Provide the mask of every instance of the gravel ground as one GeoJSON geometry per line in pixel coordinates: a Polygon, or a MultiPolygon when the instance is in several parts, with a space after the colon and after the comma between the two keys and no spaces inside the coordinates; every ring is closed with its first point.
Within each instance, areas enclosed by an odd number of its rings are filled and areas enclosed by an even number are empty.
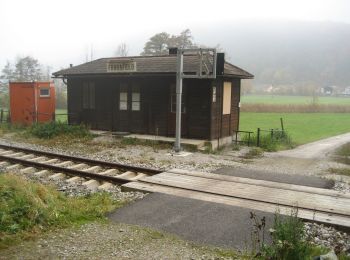
{"type": "Polygon", "coordinates": [[[310,241],[315,245],[322,246],[335,249],[336,247],[340,251],[346,252],[350,256],[350,234],[334,229],[336,228],[324,226],[323,224],[309,223],[305,223],[305,227],[306,239],[310,241]]]}
{"type": "Polygon", "coordinates": [[[171,235],[160,233],[150,230],[130,225],[114,223],[102,224],[104,223],[90,223],[75,229],[69,229],[46,233],[42,238],[35,241],[25,242],[16,247],[10,248],[1,252],[0,259],[235,259],[235,257],[223,257],[223,253],[219,250],[209,247],[196,246],[193,244],[179,239],[171,235]]]}
{"type": "MultiPolygon", "coordinates": [[[[180,168],[190,170],[209,172],[225,166],[274,172],[282,174],[299,174],[314,175],[336,179],[335,189],[345,193],[350,192],[350,178],[336,175],[329,174],[328,168],[344,167],[345,166],[326,158],[319,159],[311,158],[296,158],[282,157],[275,153],[265,153],[262,158],[245,160],[244,155],[249,149],[244,147],[238,151],[226,149],[216,154],[206,154],[197,152],[185,157],[171,156],[171,149],[157,149],[153,147],[137,145],[133,146],[129,145],[120,147],[113,138],[104,136],[94,139],[93,144],[58,144],[50,147],[41,145],[13,141],[12,137],[0,139],[0,144],[15,145],[35,149],[86,157],[108,161],[160,169],[180,168]]],[[[138,245],[135,241],[142,241],[142,231],[127,226],[112,224],[105,225],[92,223],[76,231],[66,230],[59,231],[56,235],[50,235],[40,244],[41,240],[20,245],[21,250],[14,248],[6,251],[13,258],[30,258],[30,251],[33,250],[33,259],[56,258],[96,258],[106,259],[111,258],[156,259],[162,258],[173,259],[183,258],[188,259],[199,259],[203,256],[185,242],[169,243],[167,241],[157,240],[138,245]],[[91,254],[90,248],[96,248],[96,241],[105,241],[97,244],[106,246],[100,246],[103,250],[96,249],[96,255],[91,254]],[[70,249],[68,241],[72,241],[77,244],[70,249]],[[130,234],[131,240],[122,240],[125,235],[130,234]],[[109,244],[114,246],[117,250],[107,249],[109,244]],[[61,236],[68,236],[68,239],[57,239],[61,236]],[[22,255],[22,247],[24,252],[28,252],[27,256],[22,255]],[[158,254],[156,245],[161,248],[158,254]],[[118,230],[126,228],[127,232],[118,230]],[[78,239],[74,234],[80,234],[78,239]],[[115,234],[118,238],[112,239],[115,234]],[[72,235],[74,239],[69,239],[72,235]]],[[[306,224],[306,230],[309,238],[314,244],[332,247],[341,246],[341,250],[350,250],[350,239],[349,234],[343,233],[333,228],[315,224],[306,224]]],[[[92,193],[85,186],[74,184],[69,185],[62,180],[51,181],[44,177],[37,178],[27,175],[31,179],[35,179],[43,183],[53,184],[60,190],[71,196],[78,196],[92,193]]],[[[134,192],[122,193],[117,185],[110,190],[115,198],[133,200],[142,198],[145,194],[134,192]]],[[[204,259],[211,259],[215,255],[207,255],[204,259]]]]}

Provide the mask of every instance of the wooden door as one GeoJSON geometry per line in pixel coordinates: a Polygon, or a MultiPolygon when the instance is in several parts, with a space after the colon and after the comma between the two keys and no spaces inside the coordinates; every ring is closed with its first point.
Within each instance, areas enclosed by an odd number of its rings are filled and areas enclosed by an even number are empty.
{"type": "Polygon", "coordinates": [[[142,97],[141,88],[135,83],[121,83],[119,86],[116,97],[116,103],[117,103],[114,115],[114,130],[120,132],[143,133],[144,129],[144,118],[142,102],[141,101],[142,97]]]}

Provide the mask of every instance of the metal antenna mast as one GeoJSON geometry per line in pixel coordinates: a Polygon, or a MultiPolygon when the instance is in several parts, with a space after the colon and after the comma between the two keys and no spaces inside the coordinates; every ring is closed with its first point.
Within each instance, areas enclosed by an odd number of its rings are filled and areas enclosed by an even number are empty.
{"type": "Polygon", "coordinates": [[[211,79],[216,79],[216,72],[217,54],[215,48],[209,48],[201,49],[203,48],[193,49],[185,49],[179,48],[177,52],[177,62],[176,85],[176,133],[174,150],[178,154],[181,150],[181,122],[182,92],[183,78],[211,79]],[[183,62],[185,53],[194,54],[198,56],[199,64],[198,71],[194,74],[185,74],[183,70],[183,62]]]}

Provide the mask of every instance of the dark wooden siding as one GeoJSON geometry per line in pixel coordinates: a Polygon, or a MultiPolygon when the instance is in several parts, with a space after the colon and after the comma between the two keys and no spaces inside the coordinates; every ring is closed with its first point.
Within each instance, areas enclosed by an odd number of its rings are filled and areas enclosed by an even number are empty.
{"type": "Polygon", "coordinates": [[[221,78],[214,81],[217,87],[217,101],[214,103],[212,103],[211,114],[212,112],[211,121],[211,139],[215,139],[224,137],[232,135],[234,131],[238,129],[239,125],[239,113],[240,91],[240,79],[221,78]],[[231,113],[223,116],[223,85],[226,80],[232,82],[231,95],[231,113]]]}
{"type": "Polygon", "coordinates": [[[211,128],[210,126],[211,132],[211,140],[216,139],[220,137],[221,124],[222,120],[222,94],[223,82],[221,78],[218,78],[212,82],[211,93],[211,128]],[[216,88],[216,102],[212,102],[212,96],[213,86],[217,87],[216,88]]]}
{"type": "Polygon", "coordinates": [[[232,90],[231,109],[231,136],[233,133],[233,131],[235,131],[239,130],[239,122],[240,110],[239,106],[240,102],[241,82],[241,80],[239,79],[233,79],[232,82],[232,90]]]}
{"type": "Polygon", "coordinates": [[[188,136],[192,138],[208,139],[210,135],[210,119],[211,85],[211,80],[200,80],[190,80],[186,81],[187,91],[187,111],[186,115],[187,119],[188,136]]]}
{"type": "MultiPolygon", "coordinates": [[[[94,129],[166,136],[174,136],[175,130],[175,116],[170,114],[171,107],[170,100],[171,90],[170,86],[175,84],[175,77],[137,77],[105,78],[101,77],[95,78],[91,77],[87,78],[68,78],[68,98],[69,124],[77,124],[84,123],[90,126],[94,129]],[[126,84],[128,89],[128,100],[131,101],[131,88],[136,85],[140,87],[141,101],[141,107],[140,111],[132,111],[130,103],[127,111],[119,111],[119,93],[121,84],[126,84]],[[84,81],[93,81],[95,84],[95,109],[83,109],[83,102],[82,97],[84,81]]],[[[233,130],[237,129],[238,121],[238,107],[240,88],[240,79],[232,79],[232,88],[231,115],[222,115],[222,105],[223,79],[219,78],[215,80],[208,80],[190,79],[183,81],[186,86],[186,113],[183,117],[185,121],[183,133],[183,137],[202,139],[213,139],[230,135],[233,130]],[[217,90],[215,103],[212,102],[212,86],[215,85],[217,90]]]]}
{"type": "Polygon", "coordinates": [[[68,123],[71,124],[80,124],[81,122],[80,114],[81,112],[81,106],[82,102],[80,93],[82,88],[81,89],[80,80],[76,79],[68,79],[67,84],[67,98],[68,118],[68,123]]]}
{"type": "Polygon", "coordinates": [[[168,136],[168,115],[170,108],[170,104],[168,103],[170,92],[170,85],[176,80],[169,78],[154,78],[156,79],[151,79],[144,83],[145,85],[145,92],[147,93],[145,96],[146,110],[145,108],[147,114],[146,118],[148,122],[147,124],[148,126],[144,133],[148,133],[153,135],[157,135],[168,136]]]}
{"type": "Polygon", "coordinates": [[[96,122],[92,124],[94,128],[102,130],[108,130],[112,129],[113,121],[113,106],[112,102],[116,99],[110,98],[113,94],[113,86],[110,81],[103,79],[96,79],[95,82],[95,110],[89,111],[94,117],[89,120],[96,122]]]}

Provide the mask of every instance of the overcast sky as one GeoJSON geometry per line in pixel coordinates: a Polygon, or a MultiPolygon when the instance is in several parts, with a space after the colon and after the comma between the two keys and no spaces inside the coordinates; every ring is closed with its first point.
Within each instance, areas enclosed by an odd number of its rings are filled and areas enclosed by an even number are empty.
{"type": "Polygon", "coordinates": [[[192,1],[136,0],[98,0],[93,1],[85,0],[61,0],[57,1],[43,0],[0,0],[0,70],[7,60],[14,61],[16,56],[30,55],[36,58],[43,64],[52,66],[54,71],[71,63],[77,64],[85,61],[86,54],[92,46],[94,58],[111,56],[119,43],[123,42],[127,43],[130,49],[129,54],[137,55],[142,51],[142,47],[149,37],[159,32],[165,31],[176,35],[183,29],[190,28],[195,36],[195,29],[201,29],[219,22],[236,23],[240,20],[277,20],[282,19],[308,21],[328,21],[350,23],[350,1],[344,0],[241,0],[192,1]]]}

